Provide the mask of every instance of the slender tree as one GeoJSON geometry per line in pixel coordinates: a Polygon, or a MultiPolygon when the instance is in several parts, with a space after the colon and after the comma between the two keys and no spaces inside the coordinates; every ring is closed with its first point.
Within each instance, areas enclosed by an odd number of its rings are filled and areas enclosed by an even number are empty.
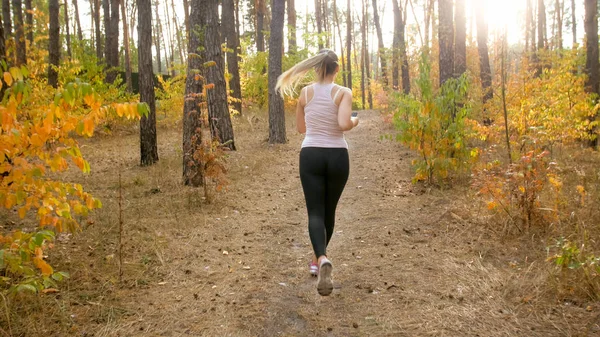
{"type": "Polygon", "coordinates": [[[235,20],[228,19],[233,17],[235,10],[235,5],[233,0],[223,0],[222,5],[222,21],[224,36],[226,37],[227,53],[226,52],[227,60],[227,68],[230,76],[229,83],[229,89],[234,100],[233,105],[234,109],[240,113],[242,112],[242,102],[240,77],[238,60],[239,41],[236,30],[235,20]]]}
{"type": "Polygon", "coordinates": [[[438,10],[439,12],[438,38],[439,44],[439,62],[440,86],[453,76],[454,62],[454,56],[453,45],[454,33],[452,0],[439,0],[438,10]]]}
{"type": "Polygon", "coordinates": [[[280,51],[283,46],[283,30],[285,6],[285,0],[272,0],[272,18],[270,30],[269,51],[269,63],[268,84],[269,88],[268,92],[269,98],[269,143],[286,143],[286,136],[285,119],[284,104],[282,96],[275,90],[276,83],[278,78],[282,72],[282,53],[280,51]]]}
{"type": "MultiPolygon", "coordinates": [[[[585,32],[586,58],[586,65],[585,69],[587,76],[586,90],[590,93],[600,95],[600,72],[598,26],[598,5],[597,0],[585,0],[585,18],[584,22],[585,32]]],[[[595,148],[598,144],[597,133],[596,134],[597,127],[591,130],[592,140],[589,144],[595,148]]],[[[589,119],[594,121],[596,116],[589,119]]]]}
{"type": "Polygon", "coordinates": [[[183,0],[184,14],[184,22],[186,29],[186,39],[189,38],[190,25],[189,22],[189,5],[188,0],[183,0]]]}
{"type": "MultiPolygon", "coordinates": [[[[157,27],[155,37],[155,45],[157,57],[158,71],[159,74],[162,74],[161,43],[161,38],[163,34],[162,26],[159,14],[158,0],[154,2],[155,7],[156,23],[157,27]]],[[[165,49],[165,59],[167,59],[166,50],[166,46],[165,49]]]]}
{"type": "Polygon", "coordinates": [[[132,84],[132,74],[130,54],[129,28],[127,21],[126,5],[127,0],[121,0],[121,9],[123,29],[123,37],[125,53],[125,60],[126,84],[127,89],[130,93],[133,91],[132,84]]]}
{"type": "Polygon", "coordinates": [[[72,58],[71,40],[69,22],[69,17],[68,4],[67,0],[64,0],[63,7],[64,11],[65,29],[65,33],[67,48],[67,54],[69,58],[72,58]]]}
{"type": "Polygon", "coordinates": [[[387,72],[387,65],[383,37],[382,30],[379,17],[377,4],[377,0],[372,0],[373,13],[375,26],[376,28],[378,40],[378,53],[380,61],[381,67],[381,75],[384,87],[387,87],[388,83],[387,72]]]}
{"type": "Polygon", "coordinates": [[[297,50],[297,44],[296,21],[296,17],[295,0],[287,0],[287,8],[288,30],[288,40],[289,52],[292,53],[297,50]]]}
{"type": "Polygon", "coordinates": [[[361,47],[360,64],[361,78],[360,82],[361,92],[361,100],[362,108],[366,110],[366,106],[365,102],[366,98],[365,92],[366,88],[365,78],[366,60],[366,48],[367,50],[366,41],[367,40],[366,33],[366,17],[365,13],[364,6],[361,6],[362,15],[362,19],[359,19],[360,24],[361,38],[361,47]]]}
{"type": "MultiPolygon", "coordinates": [[[[4,27],[1,16],[0,19],[0,62],[5,61],[6,61],[6,42],[4,32],[4,27]]],[[[1,88],[0,90],[1,92],[1,88]]]]}
{"type": "MultiPolygon", "coordinates": [[[[73,0],[74,12],[75,20],[77,28],[77,33],[78,39],[79,41],[83,41],[83,35],[81,25],[79,10],[78,5],[78,0],[73,0]]],[[[27,0],[29,1],[31,0],[27,0]]]]}
{"type": "Polygon", "coordinates": [[[139,82],[140,102],[144,102],[148,105],[149,109],[147,116],[143,116],[140,121],[140,143],[141,165],[148,166],[153,164],[158,161],[156,125],[155,97],[154,86],[154,76],[152,64],[152,7],[151,0],[137,0],[138,14],[138,56],[139,82]]]}
{"type": "Polygon", "coordinates": [[[104,53],[103,57],[104,61],[107,65],[109,64],[111,43],[110,39],[112,38],[111,30],[110,11],[110,0],[102,0],[103,15],[104,31],[104,53]]]}
{"type": "MultiPolygon", "coordinates": [[[[341,66],[344,73],[346,70],[345,60],[344,53],[344,45],[342,41],[342,35],[340,26],[339,21],[336,0],[333,0],[333,7],[334,21],[338,34],[339,41],[340,45],[340,54],[341,66]]],[[[346,86],[347,84],[347,79],[345,75],[346,74],[342,75],[343,81],[343,85],[346,86]]]]}
{"type": "Polygon", "coordinates": [[[364,62],[366,78],[367,96],[367,100],[369,109],[373,109],[373,97],[371,88],[370,83],[371,85],[371,69],[370,65],[371,63],[371,59],[369,51],[369,43],[367,38],[369,30],[369,26],[368,24],[369,20],[368,9],[368,0],[363,0],[363,8],[364,26],[365,26],[363,31],[365,35],[364,42],[364,62]]]}
{"type": "Polygon", "coordinates": [[[346,82],[348,88],[352,89],[352,73],[351,58],[352,52],[351,54],[352,38],[352,28],[353,22],[352,24],[351,7],[351,0],[347,0],[346,24],[347,31],[346,40],[346,54],[347,76],[348,80],[346,82]]]}
{"type": "Polygon", "coordinates": [[[59,15],[60,10],[59,5],[59,0],[49,0],[48,4],[49,16],[49,55],[48,78],[48,84],[55,88],[58,86],[58,74],[57,69],[59,65],[60,57],[60,44],[59,40],[60,36],[59,15]]]}
{"type": "Polygon", "coordinates": [[[317,27],[317,32],[318,46],[319,50],[323,49],[322,32],[323,34],[323,20],[322,15],[323,17],[322,8],[322,0],[315,0],[315,16],[317,27]]]}
{"type": "Polygon", "coordinates": [[[169,54],[168,58],[170,61],[170,67],[166,67],[170,69],[172,77],[173,76],[175,76],[174,57],[174,44],[172,32],[171,27],[171,21],[169,20],[170,16],[169,6],[167,2],[165,2],[166,18],[167,37],[169,42],[169,48],[170,56],[169,54]]]}
{"type": "Polygon", "coordinates": [[[545,49],[547,45],[546,40],[546,12],[544,0],[538,0],[538,50],[545,49]]]}
{"type": "Polygon", "coordinates": [[[401,62],[402,80],[402,86],[404,94],[409,94],[411,90],[409,68],[407,51],[405,39],[406,17],[407,17],[406,4],[405,0],[405,5],[402,7],[401,12],[402,13],[401,18],[399,37],[399,49],[401,62]]]}
{"type": "Polygon", "coordinates": [[[33,42],[33,32],[34,28],[33,23],[33,13],[32,0],[25,0],[25,23],[27,28],[26,31],[26,37],[30,44],[30,46],[33,42]]]}
{"type": "Polygon", "coordinates": [[[466,72],[467,67],[466,58],[466,25],[465,4],[465,0],[456,0],[455,5],[455,25],[456,29],[455,42],[455,68],[454,73],[457,78],[466,72]]]}
{"type": "Polygon", "coordinates": [[[559,51],[563,49],[563,24],[564,2],[559,0],[555,0],[555,9],[556,31],[556,47],[559,51]]]}
{"type": "Polygon", "coordinates": [[[477,35],[478,52],[479,56],[480,72],[480,76],[483,92],[483,103],[485,103],[493,97],[493,90],[491,86],[492,82],[492,78],[490,64],[488,49],[488,26],[485,20],[484,4],[477,2],[476,7],[477,35]]]}
{"type": "Polygon", "coordinates": [[[24,65],[27,63],[26,46],[25,36],[24,31],[24,25],[22,9],[22,4],[21,0],[12,0],[12,6],[14,19],[15,31],[16,53],[16,66],[24,65]]]}
{"type": "Polygon", "coordinates": [[[93,8],[93,13],[95,29],[95,36],[96,54],[98,61],[102,60],[104,53],[103,48],[103,44],[100,25],[100,0],[92,0],[94,5],[93,8]]]}
{"type": "Polygon", "coordinates": [[[202,96],[203,88],[203,81],[195,75],[203,72],[204,53],[202,49],[204,35],[202,33],[205,26],[203,13],[204,7],[201,1],[192,0],[191,3],[191,9],[189,19],[190,30],[189,35],[188,49],[187,72],[183,117],[183,181],[185,185],[193,186],[197,187],[202,185],[204,180],[203,164],[200,157],[194,155],[202,141],[202,123],[201,110],[204,100],[202,96]]]}
{"type": "Polygon", "coordinates": [[[11,11],[10,4],[11,0],[2,0],[2,16],[4,27],[5,39],[8,40],[11,36],[12,38],[12,30],[11,11]]]}
{"type": "Polygon", "coordinates": [[[207,78],[208,82],[214,85],[213,89],[207,91],[208,112],[210,128],[213,139],[218,139],[226,147],[235,151],[234,137],[232,124],[227,102],[227,97],[226,86],[224,76],[224,62],[221,44],[218,9],[218,0],[205,0],[204,13],[204,18],[206,25],[204,46],[205,50],[206,60],[215,62],[214,66],[208,67],[207,72],[207,78]]]}
{"type": "Polygon", "coordinates": [[[178,44],[178,45],[179,54],[180,58],[182,64],[184,59],[183,51],[182,34],[180,30],[180,26],[177,18],[174,0],[171,0],[171,3],[173,15],[172,21],[173,19],[173,24],[175,28],[176,39],[178,44]]]}
{"type": "MultiPolygon", "coordinates": [[[[109,70],[106,75],[106,81],[109,83],[113,83],[118,75],[119,59],[119,26],[120,0],[110,0],[110,18],[108,21],[110,26],[107,32],[111,36],[107,38],[106,53],[106,59],[109,70]]],[[[107,21],[105,18],[105,24],[107,21]]]]}
{"type": "Polygon", "coordinates": [[[267,0],[256,0],[255,8],[256,10],[256,46],[258,52],[265,52],[264,37],[264,19],[266,10],[266,6],[265,1],[267,0]]]}

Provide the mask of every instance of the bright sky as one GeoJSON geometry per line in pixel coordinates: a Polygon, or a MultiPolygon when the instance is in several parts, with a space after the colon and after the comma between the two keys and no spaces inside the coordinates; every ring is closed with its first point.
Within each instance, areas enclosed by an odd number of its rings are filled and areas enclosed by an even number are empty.
{"type": "MultiPolygon", "coordinates": [[[[474,7],[475,1],[484,1],[486,6],[486,18],[489,25],[490,42],[506,27],[509,44],[523,42],[523,32],[525,5],[525,0],[466,0],[467,28],[467,35],[476,36],[476,25],[474,19],[474,7]]],[[[378,0],[379,11],[384,37],[384,45],[391,46],[393,37],[393,15],[392,4],[390,0],[378,0]]],[[[300,27],[306,12],[314,13],[314,0],[295,0],[298,17],[298,27],[300,27]]],[[[82,25],[89,30],[91,26],[87,1],[78,0],[82,11],[82,15],[88,18],[82,17],[82,25]]],[[[414,10],[422,30],[424,21],[421,4],[425,0],[411,0],[415,5],[414,10]]],[[[415,17],[409,4],[407,32],[416,32],[415,17]]],[[[166,12],[164,4],[167,0],[160,0],[160,14],[164,32],[166,35],[166,12]]],[[[178,22],[183,23],[184,15],[182,1],[176,0],[178,22]]],[[[362,0],[351,0],[355,14],[361,14],[362,0]]],[[[583,33],[583,7],[581,4],[578,9],[579,31],[583,33]]],[[[374,27],[369,37],[371,50],[375,50],[377,43],[374,27]]],[[[336,0],[339,11],[346,11],[347,0],[336,0]]],[[[569,45],[570,40],[569,29],[564,28],[564,34],[565,45],[569,45]]],[[[550,37],[552,20],[548,14],[548,34],[550,37]]],[[[343,37],[345,41],[345,24],[342,20],[340,23],[343,37]]],[[[369,6],[370,15],[372,15],[372,0],[366,0],[369,6]]],[[[413,44],[418,44],[414,47],[419,47],[419,38],[415,35],[413,44]]],[[[299,44],[303,44],[301,37],[302,32],[298,32],[299,44]]],[[[554,2],[547,4],[547,10],[551,10],[554,2]]],[[[246,9],[246,1],[239,2],[246,9]]],[[[164,38],[163,42],[168,43],[168,39],[164,38]]],[[[130,3],[135,0],[126,0],[130,3]]],[[[584,35],[580,33],[579,39],[584,35]]],[[[335,46],[338,51],[340,46],[335,46]]],[[[336,39],[337,45],[340,42],[336,39]]],[[[328,0],[331,4],[333,0],[328,0]]],[[[403,2],[407,0],[398,0],[403,2]]]]}

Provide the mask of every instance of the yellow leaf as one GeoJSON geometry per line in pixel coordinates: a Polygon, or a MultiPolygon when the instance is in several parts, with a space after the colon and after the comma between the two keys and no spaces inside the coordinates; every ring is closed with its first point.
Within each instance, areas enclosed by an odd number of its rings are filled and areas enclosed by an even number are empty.
{"type": "Polygon", "coordinates": [[[88,118],[84,120],[84,131],[83,133],[88,136],[92,136],[94,131],[94,121],[90,118],[88,118]]]}
{"type": "Polygon", "coordinates": [[[3,78],[4,76],[4,81],[6,82],[8,86],[11,86],[13,82],[13,78],[11,74],[8,72],[4,72],[3,78]]]}
{"type": "Polygon", "coordinates": [[[18,213],[21,219],[22,219],[26,216],[27,210],[27,208],[25,207],[21,207],[20,209],[19,207],[18,213]]]}
{"type": "Polygon", "coordinates": [[[51,275],[53,272],[53,268],[41,258],[37,257],[36,256],[33,260],[36,267],[40,269],[43,275],[51,275]]]}

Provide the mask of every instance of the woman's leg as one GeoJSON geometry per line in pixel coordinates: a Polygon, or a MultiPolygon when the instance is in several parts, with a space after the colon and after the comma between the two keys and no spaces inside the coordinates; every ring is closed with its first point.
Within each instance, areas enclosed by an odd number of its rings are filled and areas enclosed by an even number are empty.
{"type": "Polygon", "coordinates": [[[326,202],[325,198],[326,188],[326,167],[322,149],[318,148],[303,148],[300,153],[300,176],[304,192],[309,221],[309,233],[315,256],[318,258],[326,254],[327,236],[325,225],[325,208],[326,202]]]}
{"type": "Polygon", "coordinates": [[[327,236],[326,244],[328,244],[334,232],[336,207],[343,191],[349,175],[349,158],[347,149],[331,149],[331,154],[327,158],[327,182],[325,204],[325,225],[327,236]]]}

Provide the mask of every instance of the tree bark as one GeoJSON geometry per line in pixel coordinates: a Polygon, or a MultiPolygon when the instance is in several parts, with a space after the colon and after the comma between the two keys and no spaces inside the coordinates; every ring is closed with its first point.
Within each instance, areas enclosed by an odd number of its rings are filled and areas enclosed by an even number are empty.
{"type": "Polygon", "coordinates": [[[346,83],[348,88],[352,91],[353,86],[352,85],[352,65],[351,60],[352,32],[352,28],[353,22],[352,24],[351,7],[351,0],[347,0],[346,29],[347,27],[346,44],[346,58],[347,74],[347,78],[348,78],[346,83]]]}
{"type": "Polygon", "coordinates": [[[174,57],[174,45],[172,32],[171,27],[171,22],[170,17],[169,6],[167,2],[165,2],[166,18],[167,34],[169,42],[169,49],[170,55],[168,58],[170,61],[170,67],[167,68],[169,68],[171,72],[171,76],[175,76],[174,57]]]}
{"type": "MultiPolygon", "coordinates": [[[[585,0],[585,18],[584,22],[585,30],[586,60],[586,66],[585,71],[588,76],[586,86],[586,91],[600,96],[600,72],[598,26],[598,7],[597,0],[585,0]]],[[[594,138],[589,144],[595,148],[598,144],[597,133],[596,134],[597,126],[589,132],[594,138]]],[[[590,121],[595,120],[597,116],[590,117],[590,121]]]]}
{"type": "Polygon", "coordinates": [[[556,0],[555,5],[556,27],[556,47],[559,51],[563,49],[563,18],[564,4],[562,1],[556,0]]]}
{"type": "Polygon", "coordinates": [[[69,58],[72,58],[71,40],[69,22],[68,4],[67,0],[64,0],[63,7],[64,11],[65,29],[65,34],[67,46],[67,54],[69,58]]]}
{"type": "Polygon", "coordinates": [[[408,95],[411,90],[409,68],[407,51],[405,39],[406,15],[406,5],[401,10],[401,21],[399,38],[400,56],[402,64],[401,63],[401,68],[402,84],[403,92],[408,95]]]}
{"type": "Polygon", "coordinates": [[[484,4],[478,2],[476,5],[477,37],[478,48],[480,68],[480,79],[482,84],[483,98],[483,104],[493,98],[492,79],[488,48],[488,27],[485,21],[484,8],[484,4]]]}
{"type": "Polygon", "coordinates": [[[60,37],[59,14],[60,10],[59,5],[59,0],[49,0],[49,55],[48,78],[48,84],[55,88],[58,88],[58,76],[57,67],[59,66],[60,56],[60,43],[59,39],[60,37]]]}
{"type": "MultiPolygon", "coordinates": [[[[83,41],[83,34],[82,32],[80,18],[78,6],[78,0],[73,0],[73,2],[75,13],[75,17],[77,28],[77,34],[79,41],[83,41]]],[[[31,0],[27,0],[29,1],[31,0]]]]}
{"type": "Polygon", "coordinates": [[[454,35],[452,0],[439,0],[439,5],[438,9],[439,13],[438,38],[439,42],[439,61],[440,87],[449,79],[453,77],[454,61],[453,41],[454,35]]]}
{"type": "MultiPolygon", "coordinates": [[[[0,18],[0,62],[3,61],[7,62],[6,61],[6,42],[4,32],[4,27],[1,16],[0,18]]],[[[2,92],[1,88],[0,91],[1,92],[2,92]]]]}
{"type": "Polygon", "coordinates": [[[277,143],[282,144],[287,142],[286,133],[284,105],[283,98],[275,89],[276,83],[278,78],[282,72],[282,54],[280,51],[283,46],[283,30],[285,6],[285,0],[272,0],[272,18],[270,30],[269,50],[271,51],[269,54],[268,93],[269,97],[269,144],[277,143]]]}
{"type": "Polygon", "coordinates": [[[456,50],[455,53],[455,69],[454,74],[456,78],[460,77],[465,73],[467,68],[466,57],[466,25],[465,4],[465,0],[456,0],[455,6],[455,24],[456,28],[455,45],[456,50]]]}
{"type": "Polygon", "coordinates": [[[381,68],[381,74],[384,87],[385,89],[388,85],[387,66],[383,39],[381,26],[378,11],[377,4],[377,0],[372,0],[372,3],[374,15],[374,21],[376,28],[378,40],[378,52],[380,60],[381,68]]]}
{"type": "MultiPolygon", "coordinates": [[[[104,33],[104,61],[106,65],[110,66],[110,53],[111,43],[110,39],[112,38],[111,30],[110,25],[111,27],[110,14],[110,0],[102,0],[103,13],[104,33]]],[[[109,77],[108,73],[106,76],[109,77]]]]}
{"type": "Polygon", "coordinates": [[[323,49],[322,34],[323,30],[322,29],[323,24],[322,23],[322,7],[321,0],[315,0],[315,16],[317,27],[317,32],[318,46],[319,50],[323,49]]]}
{"type": "Polygon", "coordinates": [[[94,15],[95,35],[96,55],[99,63],[102,59],[104,54],[103,48],[103,44],[100,25],[100,0],[92,0],[94,4],[93,15],[94,15]]]}
{"type": "MultiPolygon", "coordinates": [[[[156,23],[157,27],[157,31],[155,35],[155,45],[157,57],[157,63],[158,73],[162,75],[162,70],[161,47],[161,41],[163,34],[162,26],[160,18],[159,13],[158,1],[155,1],[154,6],[155,4],[156,23]]],[[[166,52],[165,50],[165,58],[167,57],[166,52]]],[[[166,51],[166,46],[165,49],[166,51]]]]}
{"type": "MultiPolygon", "coordinates": [[[[186,29],[186,38],[189,38],[190,25],[189,22],[189,5],[188,0],[183,0],[184,12],[184,21],[186,29]]],[[[182,62],[184,62],[183,59],[182,62]]]]}
{"type": "Polygon", "coordinates": [[[266,10],[265,0],[256,0],[256,16],[257,20],[256,27],[256,44],[258,52],[265,52],[264,37],[264,18],[266,10]]]}
{"type": "Polygon", "coordinates": [[[297,50],[296,17],[295,0],[287,0],[287,7],[288,29],[288,41],[289,53],[293,53],[297,51],[297,50]]]}
{"type": "Polygon", "coordinates": [[[365,66],[366,58],[366,20],[364,6],[361,6],[362,14],[362,19],[359,18],[361,37],[361,43],[360,64],[361,80],[360,84],[361,90],[361,99],[362,109],[366,109],[366,97],[365,92],[366,88],[365,77],[365,72],[366,64],[365,66]]]}
{"type": "Polygon", "coordinates": [[[24,65],[27,63],[26,48],[26,44],[24,30],[24,26],[22,10],[22,4],[21,0],[12,0],[12,6],[14,19],[15,31],[16,57],[16,66],[24,65]]]}
{"type": "MultiPolygon", "coordinates": [[[[242,102],[240,77],[238,59],[239,42],[236,30],[235,20],[227,19],[222,20],[224,35],[226,37],[227,53],[227,66],[230,77],[229,82],[229,88],[232,98],[234,98],[233,107],[240,115],[242,111],[242,102]]],[[[233,0],[223,0],[222,5],[222,18],[233,18],[235,10],[235,5],[233,0]]]]}
{"type": "Polygon", "coordinates": [[[28,42],[29,40],[30,46],[33,42],[33,32],[34,28],[33,23],[33,13],[32,0],[25,0],[25,6],[26,10],[25,15],[25,21],[27,28],[27,32],[26,34],[28,42]]]}
{"type": "MultiPolygon", "coordinates": [[[[344,73],[346,70],[345,60],[344,53],[344,46],[342,40],[342,35],[340,26],[339,21],[336,0],[333,0],[334,23],[335,23],[337,29],[340,46],[340,51],[339,58],[341,62],[341,67],[344,73]]],[[[347,79],[345,75],[342,75],[343,80],[343,84],[345,87],[347,83],[347,79]]]]}
{"type": "Polygon", "coordinates": [[[180,58],[180,62],[183,64],[184,60],[183,45],[182,40],[182,36],[178,21],[176,12],[175,7],[174,0],[171,0],[171,3],[173,15],[173,24],[175,28],[176,39],[178,44],[179,54],[180,58]]]}
{"type": "Polygon", "coordinates": [[[213,89],[207,91],[208,113],[212,139],[217,139],[226,147],[235,151],[234,135],[227,100],[226,86],[224,76],[224,62],[221,45],[218,9],[218,0],[205,0],[204,19],[206,23],[205,36],[205,43],[206,61],[214,61],[216,65],[208,67],[207,72],[207,78],[208,82],[214,85],[213,89]]]}
{"type": "Polygon", "coordinates": [[[5,40],[11,39],[9,38],[12,37],[12,31],[11,12],[11,8],[10,4],[11,0],[2,0],[2,16],[4,27],[5,40]]]}
{"type": "Polygon", "coordinates": [[[538,50],[545,49],[546,47],[546,12],[545,7],[544,0],[538,0],[538,50]]]}
{"type": "Polygon", "coordinates": [[[368,24],[369,20],[368,13],[368,0],[363,0],[363,13],[364,29],[363,31],[365,35],[364,38],[364,65],[366,77],[367,99],[369,109],[373,109],[373,98],[371,88],[371,69],[370,65],[371,61],[369,50],[369,45],[367,37],[369,31],[368,24]]]}
{"type": "Polygon", "coordinates": [[[123,28],[123,36],[125,55],[125,60],[126,85],[127,91],[131,92],[133,91],[132,84],[132,74],[130,54],[129,28],[127,23],[126,2],[127,0],[121,0],[121,9],[123,28]]]}
{"type": "Polygon", "coordinates": [[[191,10],[189,20],[190,29],[189,33],[187,71],[183,117],[183,181],[185,185],[197,187],[202,185],[204,180],[204,175],[202,159],[194,155],[202,142],[202,133],[203,121],[201,110],[204,106],[205,99],[202,95],[204,85],[202,79],[196,77],[196,74],[204,74],[203,61],[204,63],[204,52],[200,49],[203,44],[203,36],[201,33],[205,26],[203,15],[202,13],[204,9],[202,2],[193,0],[191,3],[191,10]]]}
{"type": "Polygon", "coordinates": [[[109,69],[106,74],[106,80],[108,83],[112,83],[115,81],[118,74],[119,60],[119,24],[120,0],[110,0],[110,26],[108,31],[111,37],[107,41],[106,52],[107,54],[106,59],[109,69]]]}
{"type": "Polygon", "coordinates": [[[153,164],[158,161],[156,125],[155,97],[154,86],[154,78],[152,62],[152,7],[151,0],[137,0],[138,12],[138,61],[140,102],[144,102],[148,105],[149,109],[148,115],[141,118],[140,123],[140,162],[142,166],[148,166],[153,164]]]}

